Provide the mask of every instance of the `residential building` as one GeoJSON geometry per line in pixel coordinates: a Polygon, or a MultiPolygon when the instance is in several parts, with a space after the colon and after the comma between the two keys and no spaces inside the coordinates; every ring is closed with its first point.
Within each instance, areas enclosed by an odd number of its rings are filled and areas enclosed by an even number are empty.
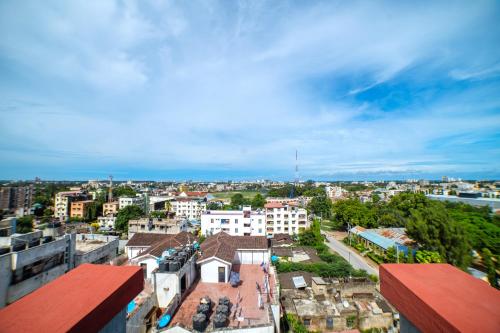
{"type": "Polygon", "coordinates": [[[384,254],[389,248],[393,247],[397,250],[407,254],[409,250],[413,245],[414,241],[407,236],[405,228],[386,228],[366,229],[359,226],[355,226],[349,230],[349,235],[357,240],[362,242],[365,246],[380,254],[384,254]]]}
{"type": "Polygon", "coordinates": [[[115,201],[111,202],[107,202],[103,204],[103,216],[114,215],[115,215],[118,213],[119,207],[119,202],[115,201]]]}
{"type": "MultiPolygon", "coordinates": [[[[71,202],[70,209],[70,217],[73,218],[88,219],[92,218],[92,214],[91,210],[94,206],[95,205],[95,201],[91,200],[84,200],[80,201],[75,201],[71,202]]],[[[95,211],[94,213],[94,218],[95,216],[95,211]]]]}
{"type": "Polygon", "coordinates": [[[309,223],[306,209],[297,207],[296,205],[279,203],[268,203],[265,205],[266,227],[266,231],[267,235],[272,235],[276,233],[287,233],[290,235],[298,234],[302,231],[309,227],[310,223],[309,223]]]}
{"type": "Polygon", "coordinates": [[[269,254],[267,248],[267,239],[263,236],[231,236],[223,232],[220,232],[208,238],[201,245],[199,261],[201,280],[190,290],[173,316],[171,323],[167,332],[191,332],[200,327],[194,327],[193,316],[198,313],[200,303],[208,304],[209,311],[204,315],[203,330],[208,331],[229,330],[241,333],[251,332],[268,333],[279,332],[280,311],[279,298],[279,291],[273,266],[268,266],[269,254]],[[222,323],[215,310],[217,305],[223,302],[228,303],[226,319],[222,323]],[[232,275],[232,281],[228,283],[232,275]]]}
{"type": "Polygon", "coordinates": [[[244,206],[242,210],[209,210],[204,212],[201,216],[201,233],[204,235],[212,235],[222,231],[230,235],[239,236],[266,236],[266,223],[265,212],[262,210],[252,210],[250,206],[244,206]]]}
{"type": "Polygon", "coordinates": [[[83,263],[102,264],[110,263],[118,254],[119,240],[119,236],[111,236],[96,234],[76,234],[75,258],[74,263],[76,267],[83,263]]]}
{"type": "Polygon", "coordinates": [[[392,331],[395,317],[395,312],[376,290],[376,284],[367,278],[347,278],[343,279],[329,278],[322,278],[308,272],[298,271],[278,274],[281,291],[280,297],[285,314],[290,314],[296,316],[308,331],[321,331],[338,332],[346,330],[358,329],[363,330],[378,329],[382,331],[392,331]]]}
{"type": "Polygon", "coordinates": [[[14,211],[18,216],[22,216],[30,213],[30,208],[32,207],[33,203],[34,188],[32,184],[27,186],[9,187],[0,187],[0,210],[14,211]]]}
{"type": "Polygon", "coordinates": [[[202,213],[206,210],[207,205],[206,200],[202,199],[194,198],[184,198],[180,197],[170,202],[171,206],[171,210],[176,213],[177,216],[185,217],[189,220],[196,220],[200,221],[202,213]]]}
{"type": "Polygon", "coordinates": [[[145,210],[145,202],[146,204],[145,198],[140,196],[135,196],[137,197],[122,197],[118,198],[119,208],[118,206],[119,210],[120,210],[128,206],[134,205],[139,207],[144,210],[145,210]]]}
{"type": "Polygon", "coordinates": [[[116,220],[116,216],[112,215],[108,215],[104,216],[101,216],[97,218],[97,220],[99,224],[99,228],[103,228],[111,230],[114,229],[116,220]]]}
{"type": "Polygon", "coordinates": [[[188,225],[187,220],[183,218],[176,217],[174,213],[170,213],[168,217],[164,218],[142,218],[135,220],[129,220],[128,225],[128,238],[130,239],[133,235],[133,234],[138,232],[143,233],[175,234],[179,233],[183,231],[187,231],[188,225]]]}
{"type": "Polygon", "coordinates": [[[79,189],[75,191],[68,191],[60,192],[55,195],[54,214],[55,217],[64,220],[68,219],[70,217],[70,213],[71,203],[75,201],[79,201],[88,200],[89,196],[81,191],[79,189]]]}
{"type": "Polygon", "coordinates": [[[85,264],[58,278],[0,311],[1,331],[6,333],[23,332],[113,332],[126,333],[127,306],[143,289],[144,282],[140,268],[131,266],[114,266],[85,264]]]}
{"type": "Polygon", "coordinates": [[[379,267],[381,283],[380,288],[382,295],[399,311],[400,323],[400,329],[401,333],[424,332],[481,332],[486,333],[500,332],[500,292],[482,281],[448,264],[384,264],[379,267]]]}
{"type": "Polygon", "coordinates": [[[347,191],[343,189],[339,186],[326,186],[325,189],[326,195],[332,200],[337,200],[341,199],[346,195],[347,191]]]}

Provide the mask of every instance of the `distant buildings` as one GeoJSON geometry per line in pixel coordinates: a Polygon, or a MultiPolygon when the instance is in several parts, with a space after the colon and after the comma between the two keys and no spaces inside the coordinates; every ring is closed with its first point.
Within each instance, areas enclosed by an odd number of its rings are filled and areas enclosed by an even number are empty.
{"type": "Polygon", "coordinates": [[[20,216],[30,214],[30,210],[33,204],[34,188],[32,184],[27,186],[7,187],[0,187],[0,210],[15,211],[16,215],[20,216]]]}
{"type": "Polygon", "coordinates": [[[70,215],[71,218],[88,219],[91,217],[91,208],[96,206],[95,205],[95,201],[91,200],[84,200],[80,201],[75,201],[71,202],[70,215]]]}
{"type": "Polygon", "coordinates": [[[134,205],[139,207],[143,210],[145,210],[146,203],[145,198],[140,196],[135,196],[137,197],[122,197],[118,198],[118,206],[119,210],[120,210],[128,206],[134,205]]]}
{"type": "Polygon", "coordinates": [[[201,233],[204,235],[212,235],[221,232],[221,231],[234,236],[266,236],[266,218],[264,210],[252,210],[250,206],[244,206],[242,210],[208,210],[201,215],[201,233]]]}
{"type": "Polygon", "coordinates": [[[426,196],[429,197],[428,198],[441,201],[460,202],[468,204],[475,206],[489,206],[491,209],[496,210],[500,209],[500,199],[496,198],[485,198],[477,196],[478,195],[472,196],[462,196],[442,195],[430,194],[426,196]]]}
{"type": "Polygon", "coordinates": [[[285,233],[290,235],[297,234],[309,227],[310,224],[308,220],[306,209],[297,207],[297,205],[290,203],[274,203],[273,202],[265,204],[266,230],[266,234],[269,235],[285,233]]]}
{"type": "Polygon", "coordinates": [[[126,333],[127,307],[141,291],[144,285],[140,268],[131,266],[124,267],[85,264],[58,278],[0,311],[1,332],[19,332],[109,332],[126,333]]]}
{"type": "Polygon", "coordinates": [[[207,205],[205,199],[195,198],[190,198],[186,197],[184,198],[180,197],[170,202],[172,211],[176,213],[177,216],[186,218],[189,220],[196,220],[200,221],[202,213],[206,210],[207,205]]]}
{"type": "Polygon", "coordinates": [[[54,217],[64,220],[68,219],[70,216],[70,210],[72,202],[88,200],[89,196],[78,189],[74,191],[68,191],[60,192],[55,195],[54,206],[54,217]]]}
{"type": "Polygon", "coordinates": [[[119,202],[115,201],[111,202],[109,202],[103,203],[103,216],[114,215],[115,215],[118,213],[119,207],[119,202]]]}

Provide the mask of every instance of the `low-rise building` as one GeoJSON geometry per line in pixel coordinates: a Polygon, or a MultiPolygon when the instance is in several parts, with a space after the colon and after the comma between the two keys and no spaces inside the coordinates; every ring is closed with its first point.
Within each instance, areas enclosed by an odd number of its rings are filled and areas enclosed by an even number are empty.
{"type": "Polygon", "coordinates": [[[6,333],[23,332],[113,332],[126,333],[127,305],[142,291],[144,282],[141,270],[137,267],[126,266],[120,267],[115,266],[86,264],[75,269],[5,308],[0,309],[0,315],[1,331],[6,333]]]}
{"type": "Polygon", "coordinates": [[[113,230],[115,228],[116,216],[112,215],[108,215],[104,216],[101,216],[97,218],[98,224],[99,224],[99,228],[104,228],[109,230],[113,230]]]}
{"type": "Polygon", "coordinates": [[[393,247],[398,251],[402,252],[406,255],[414,242],[406,234],[405,228],[386,228],[366,229],[359,226],[355,226],[349,230],[349,235],[362,243],[367,247],[380,254],[384,254],[389,248],[393,247]]]}
{"type": "Polygon", "coordinates": [[[59,192],[55,195],[54,208],[54,217],[58,218],[62,220],[66,220],[70,215],[71,203],[75,201],[81,201],[90,199],[88,195],[79,190],[73,191],[67,191],[59,192]]]}
{"type": "Polygon", "coordinates": [[[168,217],[164,218],[144,218],[133,220],[129,220],[128,225],[128,235],[130,240],[134,233],[148,233],[171,234],[176,234],[187,230],[188,226],[187,220],[183,218],[179,218],[175,216],[172,212],[168,217]]]}
{"type": "Polygon", "coordinates": [[[114,215],[115,215],[118,213],[119,207],[119,202],[115,201],[111,202],[107,202],[103,204],[103,216],[114,215]]]}
{"type": "Polygon", "coordinates": [[[83,263],[102,264],[109,263],[118,255],[119,237],[117,236],[111,236],[96,234],[76,234],[75,268],[76,267],[83,263]]]}
{"type": "Polygon", "coordinates": [[[230,235],[239,236],[265,236],[266,232],[265,225],[266,225],[265,214],[263,210],[252,210],[250,206],[244,206],[242,210],[230,210],[226,211],[220,210],[208,210],[201,215],[201,233],[204,235],[212,235],[220,232],[224,232],[230,235]]]}
{"type": "Polygon", "coordinates": [[[134,205],[139,207],[144,210],[145,210],[145,206],[146,202],[144,198],[140,196],[135,196],[137,197],[120,197],[118,200],[118,206],[119,210],[120,210],[128,206],[134,205]]]}
{"type": "Polygon", "coordinates": [[[266,231],[267,235],[272,235],[276,233],[287,233],[291,235],[295,235],[309,227],[310,223],[309,223],[306,209],[297,207],[296,205],[279,203],[268,203],[265,205],[266,227],[266,231]]]}
{"type": "Polygon", "coordinates": [[[95,205],[95,201],[91,200],[85,200],[81,201],[75,201],[71,202],[70,215],[71,218],[90,219],[92,214],[91,210],[94,205],[95,205]]]}

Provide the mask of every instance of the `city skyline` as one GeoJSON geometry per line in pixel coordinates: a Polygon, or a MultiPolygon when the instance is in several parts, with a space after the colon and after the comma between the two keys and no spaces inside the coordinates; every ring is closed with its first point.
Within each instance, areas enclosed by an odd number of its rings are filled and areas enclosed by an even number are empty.
{"type": "Polygon", "coordinates": [[[440,179],[443,175],[468,179],[500,179],[500,25],[500,5],[496,1],[396,3],[326,2],[191,2],[187,3],[131,2],[4,2],[0,4],[0,71],[0,149],[2,156],[0,179],[105,179],[109,173],[122,180],[198,180],[259,179],[294,180],[295,150],[299,151],[299,179],[342,180],[440,179]]]}

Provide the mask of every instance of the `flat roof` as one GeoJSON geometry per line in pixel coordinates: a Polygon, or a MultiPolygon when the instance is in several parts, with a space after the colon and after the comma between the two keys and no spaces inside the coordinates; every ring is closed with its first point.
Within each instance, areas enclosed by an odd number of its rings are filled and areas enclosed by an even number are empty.
{"type": "Polygon", "coordinates": [[[1,332],[71,332],[77,331],[86,332],[95,332],[101,329],[133,299],[142,291],[144,282],[142,269],[137,266],[118,266],[83,264],[8,306],[0,310],[1,332]]]}
{"type": "Polygon", "coordinates": [[[486,283],[448,264],[384,264],[379,267],[381,282],[381,294],[401,313],[422,332],[500,332],[500,292],[486,283]]]}

